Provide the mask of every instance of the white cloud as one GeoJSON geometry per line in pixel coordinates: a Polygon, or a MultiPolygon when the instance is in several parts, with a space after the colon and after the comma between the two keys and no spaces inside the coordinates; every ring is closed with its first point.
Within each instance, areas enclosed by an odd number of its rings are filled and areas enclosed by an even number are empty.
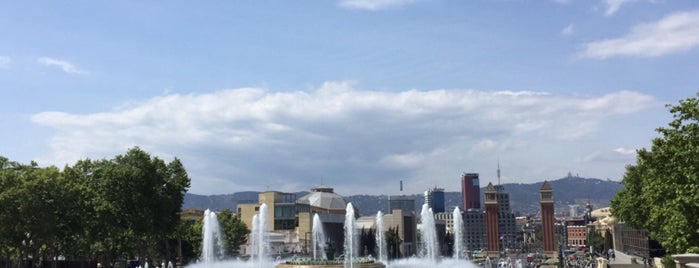
{"type": "Polygon", "coordinates": [[[63,72],[70,74],[86,74],[87,72],[79,69],[71,63],[67,61],[51,58],[47,57],[44,57],[37,59],[38,62],[46,66],[52,67],[56,67],[60,68],[63,72]]]}
{"type": "Polygon", "coordinates": [[[49,142],[53,152],[38,161],[43,164],[63,165],[84,158],[109,158],[135,145],[160,156],[177,156],[182,159],[193,179],[192,191],[202,193],[225,193],[243,190],[259,190],[267,185],[279,185],[274,188],[306,190],[320,179],[339,188],[380,192],[385,185],[393,185],[395,179],[404,179],[414,185],[434,184],[436,178],[450,183],[449,174],[457,178],[463,166],[494,165],[488,155],[543,157],[542,151],[533,151],[542,140],[550,147],[565,146],[571,141],[583,142],[603,133],[600,128],[611,120],[633,114],[657,104],[653,97],[635,92],[625,91],[590,97],[571,96],[527,91],[484,91],[468,89],[388,92],[355,89],[352,82],[327,82],[314,91],[273,92],[262,88],[244,88],[223,90],[204,94],[171,94],[156,97],[106,112],[89,114],[73,114],[61,112],[42,112],[31,117],[34,122],[55,129],[55,134],[49,142]]]}
{"type": "Polygon", "coordinates": [[[580,54],[583,57],[597,59],[604,59],[616,56],[624,56],[655,57],[673,53],[687,51],[699,45],[699,11],[692,11],[690,12],[678,12],[666,16],[659,21],[641,24],[633,27],[629,33],[622,37],[597,41],[585,44],[580,54]]]}
{"type": "Polygon", "coordinates": [[[11,61],[10,57],[0,56],[0,68],[9,68],[11,61]]]}
{"type": "Polygon", "coordinates": [[[619,10],[622,5],[637,1],[638,0],[603,0],[604,7],[604,12],[605,16],[610,16],[614,14],[619,10]]]}
{"type": "Polygon", "coordinates": [[[574,28],[573,24],[570,24],[564,28],[561,32],[561,35],[564,36],[569,36],[573,34],[574,32],[574,28]]]}
{"type": "Polygon", "coordinates": [[[612,150],[608,150],[599,152],[595,152],[583,158],[581,162],[615,162],[626,163],[631,162],[635,159],[636,155],[636,150],[622,147],[617,148],[612,150]]]}
{"type": "Polygon", "coordinates": [[[559,4],[567,4],[571,2],[570,0],[550,0],[553,2],[559,4]]]}
{"type": "Polygon", "coordinates": [[[341,0],[339,4],[342,8],[354,9],[367,10],[374,11],[399,7],[414,3],[417,0],[341,0]]]}

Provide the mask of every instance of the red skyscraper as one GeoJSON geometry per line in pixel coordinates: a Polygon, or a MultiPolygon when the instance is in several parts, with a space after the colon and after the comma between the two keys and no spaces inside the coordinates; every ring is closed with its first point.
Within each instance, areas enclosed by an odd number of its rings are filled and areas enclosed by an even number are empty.
{"type": "Polygon", "coordinates": [[[469,209],[481,209],[480,197],[479,173],[463,173],[461,180],[462,188],[463,206],[463,210],[466,211],[469,209]]]}

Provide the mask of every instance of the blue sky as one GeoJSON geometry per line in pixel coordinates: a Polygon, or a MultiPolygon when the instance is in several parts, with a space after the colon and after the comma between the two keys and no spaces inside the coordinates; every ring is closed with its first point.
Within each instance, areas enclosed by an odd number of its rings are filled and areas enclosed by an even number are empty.
{"type": "Polygon", "coordinates": [[[0,125],[0,154],[16,161],[62,166],[84,158],[110,158],[136,145],[164,159],[182,158],[192,178],[191,192],[205,194],[227,193],[244,190],[305,190],[321,182],[336,187],[341,194],[397,192],[399,179],[404,181],[408,192],[417,193],[436,185],[456,192],[462,172],[480,172],[483,184],[494,180],[499,160],[504,182],[531,182],[562,177],[568,173],[620,181],[626,164],[634,163],[636,149],[648,147],[656,129],[670,120],[665,104],[696,95],[699,78],[699,4],[693,1],[631,0],[560,0],[552,1],[331,0],[325,1],[215,1],[195,3],[187,1],[142,1],[0,2],[0,125]]]}

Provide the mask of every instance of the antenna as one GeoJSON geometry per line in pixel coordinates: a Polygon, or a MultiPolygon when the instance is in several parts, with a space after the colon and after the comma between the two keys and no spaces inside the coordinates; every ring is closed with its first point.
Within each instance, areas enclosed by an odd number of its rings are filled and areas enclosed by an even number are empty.
{"type": "Polygon", "coordinates": [[[499,160],[498,158],[497,171],[498,185],[500,185],[500,180],[501,174],[499,162],[499,160]]]}

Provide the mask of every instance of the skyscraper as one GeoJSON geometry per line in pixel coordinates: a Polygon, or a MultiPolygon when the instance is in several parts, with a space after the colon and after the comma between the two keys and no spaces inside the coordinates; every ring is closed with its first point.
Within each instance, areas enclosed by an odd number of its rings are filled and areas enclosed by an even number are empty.
{"type": "Polygon", "coordinates": [[[480,197],[479,173],[464,173],[461,178],[462,188],[463,205],[462,210],[466,211],[470,209],[481,209],[480,197]]]}
{"type": "Polygon", "coordinates": [[[428,207],[432,209],[433,213],[438,214],[436,213],[441,213],[445,212],[445,204],[444,189],[440,188],[434,187],[425,192],[425,204],[428,204],[428,207]]]}

